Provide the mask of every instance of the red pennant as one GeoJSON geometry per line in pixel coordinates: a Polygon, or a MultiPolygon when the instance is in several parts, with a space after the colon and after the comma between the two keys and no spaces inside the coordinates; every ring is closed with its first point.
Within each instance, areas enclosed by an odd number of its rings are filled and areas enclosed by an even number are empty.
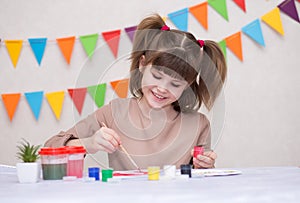
{"type": "Polygon", "coordinates": [[[121,30],[114,30],[116,31],[103,32],[102,35],[105,40],[109,46],[115,57],[116,59],[117,57],[118,49],[119,45],[120,37],[121,30]]]}
{"type": "Polygon", "coordinates": [[[245,12],[246,12],[245,1],[246,0],[232,0],[245,12]]]}
{"type": "Polygon", "coordinates": [[[10,119],[11,122],[14,116],[14,114],[19,102],[21,94],[20,93],[17,93],[13,94],[2,94],[2,99],[6,109],[8,115],[10,119]]]}
{"type": "Polygon", "coordinates": [[[129,79],[122,79],[124,80],[119,80],[110,82],[110,83],[112,87],[116,93],[120,98],[127,98],[128,91],[128,87],[129,79]]]}
{"type": "Polygon", "coordinates": [[[83,105],[85,98],[87,90],[87,88],[77,88],[75,89],[68,89],[69,94],[71,98],[72,99],[75,106],[79,113],[80,114],[81,114],[83,105]]]}

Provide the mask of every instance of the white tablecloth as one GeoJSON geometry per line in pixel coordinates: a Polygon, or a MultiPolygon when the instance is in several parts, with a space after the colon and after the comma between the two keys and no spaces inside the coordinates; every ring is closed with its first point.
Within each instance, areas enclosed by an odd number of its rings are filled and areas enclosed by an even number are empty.
{"type": "Polygon", "coordinates": [[[60,180],[54,181],[40,181],[34,184],[22,184],[18,183],[17,177],[14,169],[0,168],[0,203],[12,202],[33,203],[35,202],[68,203],[80,202],[91,203],[95,202],[100,203],[114,203],[138,202],[145,203],[170,202],[174,203],[179,202],[199,203],[216,202],[228,202],[232,203],[237,202],[289,202],[300,202],[300,168],[296,167],[276,167],[254,168],[241,168],[237,169],[243,172],[240,175],[194,178],[178,180],[162,180],[156,181],[140,180],[125,180],[115,183],[106,183],[97,181],[93,182],[84,182],[83,180],[69,181],[64,181],[60,180]]]}

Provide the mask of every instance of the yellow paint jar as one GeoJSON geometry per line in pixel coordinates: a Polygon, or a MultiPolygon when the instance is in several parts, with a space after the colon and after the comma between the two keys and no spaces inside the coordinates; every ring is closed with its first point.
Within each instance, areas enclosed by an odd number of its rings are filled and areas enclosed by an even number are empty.
{"type": "Polygon", "coordinates": [[[160,172],[160,167],[158,166],[150,166],[152,167],[148,167],[148,180],[159,180],[160,172]]]}

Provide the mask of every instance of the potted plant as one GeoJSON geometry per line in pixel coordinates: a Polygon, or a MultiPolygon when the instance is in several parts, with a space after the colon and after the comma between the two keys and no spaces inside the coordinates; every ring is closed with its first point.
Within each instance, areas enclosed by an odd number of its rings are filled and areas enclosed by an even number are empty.
{"type": "Polygon", "coordinates": [[[22,140],[18,146],[17,145],[18,150],[17,154],[17,158],[23,161],[16,164],[18,178],[20,183],[34,183],[38,181],[40,177],[40,163],[36,161],[39,159],[39,155],[38,150],[39,149],[41,145],[32,145],[27,141],[23,138],[22,140]]]}

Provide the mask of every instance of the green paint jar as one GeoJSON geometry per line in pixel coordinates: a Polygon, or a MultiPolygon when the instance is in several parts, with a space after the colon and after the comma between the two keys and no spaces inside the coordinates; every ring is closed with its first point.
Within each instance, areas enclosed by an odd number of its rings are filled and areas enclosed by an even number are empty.
{"type": "Polygon", "coordinates": [[[113,176],[113,170],[111,169],[103,169],[101,170],[102,178],[102,182],[107,182],[108,177],[109,178],[112,178],[113,176]]]}
{"type": "Polygon", "coordinates": [[[68,151],[65,147],[53,148],[49,148],[45,147],[40,149],[39,153],[41,157],[41,161],[43,178],[45,180],[59,180],[63,179],[63,177],[67,175],[68,152],[68,151]]]}

